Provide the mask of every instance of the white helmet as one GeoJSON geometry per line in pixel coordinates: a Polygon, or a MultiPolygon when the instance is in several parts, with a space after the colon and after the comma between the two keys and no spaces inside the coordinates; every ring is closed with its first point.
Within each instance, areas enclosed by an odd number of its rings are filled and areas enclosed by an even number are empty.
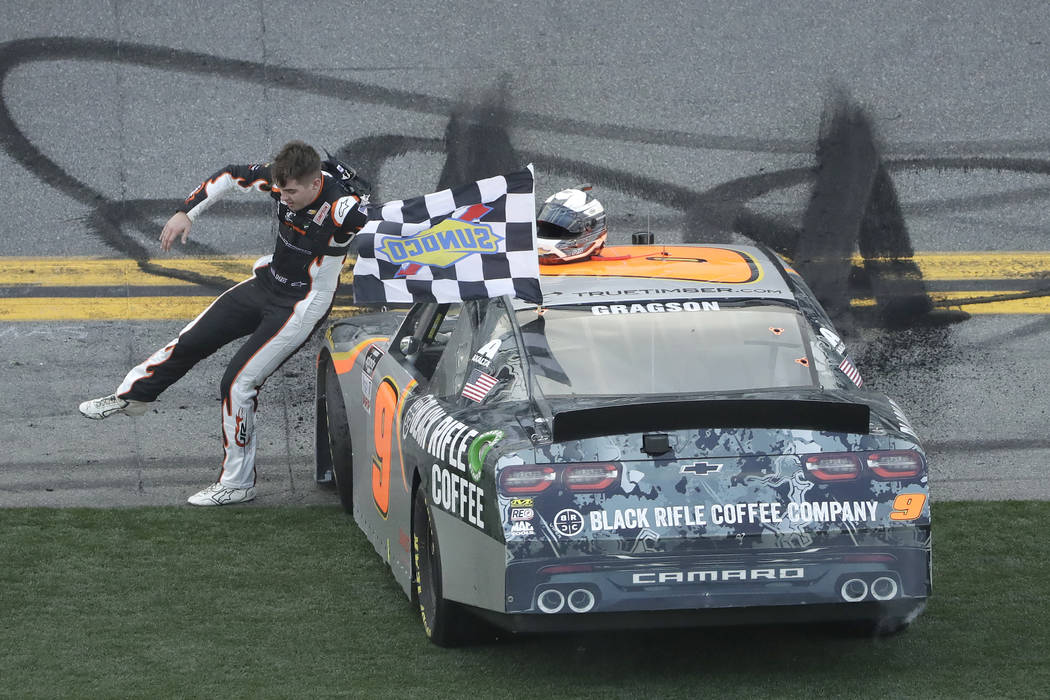
{"type": "Polygon", "coordinates": [[[546,200],[537,217],[538,251],[540,262],[545,264],[562,263],[585,260],[598,253],[604,245],[607,237],[606,216],[603,205],[596,199],[587,197],[592,185],[586,184],[558,192],[546,200]]]}

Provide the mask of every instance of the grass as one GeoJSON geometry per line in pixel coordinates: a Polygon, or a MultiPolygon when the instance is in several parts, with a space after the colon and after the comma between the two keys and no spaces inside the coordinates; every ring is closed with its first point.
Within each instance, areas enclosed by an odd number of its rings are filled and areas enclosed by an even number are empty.
{"type": "Polygon", "coordinates": [[[937,503],[934,514],[934,596],[925,614],[904,634],[886,639],[849,639],[810,626],[664,631],[520,638],[458,650],[439,649],[425,640],[417,616],[363,535],[335,508],[244,508],[205,512],[183,508],[104,510],[0,510],[0,697],[321,697],[341,695],[366,698],[571,697],[968,698],[1046,698],[1050,692],[1050,540],[1043,533],[1050,516],[1050,502],[937,503]]]}

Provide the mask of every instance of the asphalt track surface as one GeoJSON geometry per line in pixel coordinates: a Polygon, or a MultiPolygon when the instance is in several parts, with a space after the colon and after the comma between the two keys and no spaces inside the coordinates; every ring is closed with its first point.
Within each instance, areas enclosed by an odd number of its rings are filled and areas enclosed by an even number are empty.
{"type": "MultiPolygon", "coordinates": [[[[660,241],[759,241],[791,255],[837,318],[867,383],[897,398],[926,442],[935,499],[1048,498],[1046,397],[1050,228],[1044,212],[1050,193],[1050,37],[1050,7],[1041,2],[923,4],[906,2],[596,3],[422,3],[346,3],[11,3],[0,26],[0,168],[6,197],[0,251],[0,506],[174,505],[216,477],[220,458],[217,384],[233,346],[200,364],[143,418],[88,422],[75,411],[79,401],[111,392],[127,370],[169,339],[215,294],[239,279],[238,265],[201,266],[194,260],[251,259],[272,250],[272,228],[265,198],[233,198],[211,209],[194,227],[190,244],[162,254],[155,238],[177,201],[224,163],[262,160],[293,137],[339,152],[377,183],[382,200],[409,196],[534,162],[540,196],[589,180],[610,213],[611,239],[620,244],[635,230],[650,229],[660,241]],[[84,259],[113,261],[90,274],[78,271],[84,259]]],[[[314,343],[288,362],[264,387],[257,421],[259,505],[337,502],[312,484],[314,343]]]]}

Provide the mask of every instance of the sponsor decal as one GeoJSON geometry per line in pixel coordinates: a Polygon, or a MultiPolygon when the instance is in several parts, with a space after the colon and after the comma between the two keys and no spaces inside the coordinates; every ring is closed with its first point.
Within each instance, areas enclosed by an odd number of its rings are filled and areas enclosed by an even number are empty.
{"type": "Polygon", "coordinates": [[[743,287],[691,287],[687,288],[668,288],[646,289],[616,290],[598,290],[575,292],[568,293],[580,297],[609,296],[649,296],[663,294],[706,294],[733,293],[762,294],[783,294],[785,290],[779,289],[754,289],[743,287]]]}
{"type": "Polygon", "coordinates": [[[589,514],[592,531],[598,531],[645,528],[650,527],[650,523],[648,518],[649,510],[648,506],[639,508],[632,508],[618,509],[609,513],[605,511],[593,511],[589,514]],[[608,519],[608,515],[612,515],[612,523],[608,519]]]}
{"type": "Polygon", "coordinates": [[[789,568],[731,569],[723,570],[699,570],[633,573],[631,583],[637,585],[745,581],[769,581],[800,580],[805,578],[805,571],[803,567],[793,567],[789,568]]]}
{"type": "Polygon", "coordinates": [[[362,404],[365,411],[370,413],[371,407],[371,393],[373,384],[371,375],[366,374],[361,374],[362,404]]]}
{"type": "Polygon", "coordinates": [[[329,203],[325,202],[322,207],[318,210],[313,218],[313,222],[317,224],[322,224],[331,207],[329,203]]]}
{"type": "Polygon", "coordinates": [[[468,465],[471,477],[476,482],[481,478],[484,459],[493,446],[504,437],[503,431],[498,430],[494,430],[483,433],[476,438],[471,444],[468,451],[468,465]]]}
{"type": "Polygon", "coordinates": [[[491,365],[491,361],[500,348],[502,343],[501,339],[493,339],[478,349],[471,359],[472,362],[486,368],[491,365]]]}
{"type": "Polygon", "coordinates": [[[532,508],[534,505],[534,499],[530,497],[526,498],[514,498],[510,500],[510,507],[515,508],[532,508]]]}
{"type": "Polygon", "coordinates": [[[703,475],[719,472],[723,464],[719,463],[709,463],[705,461],[701,461],[690,464],[684,464],[681,466],[680,473],[684,474],[703,475]]]}
{"type": "Polygon", "coordinates": [[[534,517],[534,508],[510,508],[510,518],[511,522],[531,521],[534,517]]]}
{"type": "Polygon", "coordinates": [[[592,315],[607,315],[645,313],[663,313],[705,311],[720,311],[719,304],[715,301],[698,302],[694,301],[684,302],[658,302],[603,305],[595,305],[591,307],[592,315]]]}
{"type": "Polygon", "coordinates": [[[433,502],[447,512],[483,530],[482,516],[484,493],[483,489],[462,476],[435,463],[432,467],[431,482],[431,493],[433,502]]]}
{"type": "Polygon", "coordinates": [[[451,218],[447,218],[438,224],[413,236],[400,237],[396,236],[386,237],[376,251],[376,257],[396,264],[415,263],[432,267],[447,268],[470,255],[498,253],[504,239],[488,225],[451,218]]]}
{"type": "Polygon", "coordinates": [[[653,530],[645,528],[640,531],[632,544],[630,551],[632,553],[654,552],[658,549],[659,534],[653,530]]]}
{"type": "Polygon", "coordinates": [[[493,388],[497,385],[499,380],[495,377],[475,367],[471,372],[462,390],[461,395],[471,401],[480,403],[486,398],[493,388]]]}
{"type": "Polygon", "coordinates": [[[787,521],[801,523],[850,521],[848,522],[876,521],[877,501],[843,501],[793,502],[787,504],[764,502],[704,505],[651,506],[593,511],[589,513],[589,524],[592,532],[602,532],[657,527],[695,527],[708,525],[771,524],[787,521]]]}
{"type": "Polygon", "coordinates": [[[532,524],[528,522],[516,522],[511,525],[510,534],[512,536],[530,536],[535,534],[534,528],[532,524]]]}
{"type": "Polygon", "coordinates": [[[584,525],[584,517],[579,511],[571,508],[560,510],[555,516],[552,525],[556,532],[567,537],[572,537],[582,532],[584,525]]]}
{"type": "Polygon", "coordinates": [[[362,396],[363,396],[362,403],[364,409],[367,413],[371,411],[371,398],[373,382],[373,376],[377,365],[381,357],[385,354],[384,351],[372,344],[368,349],[364,359],[361,378],[362,396]]]}
{"type": "Polygon", "coordinates": [[[333,215],[338,224],[342,222],[353,207],[358,204],[358,200],[352,196],[346,196],[338,199],[336,202],[333,215]]]}
{"type": "Polygon", "coordinates": [[[235,418],[236,424],[234,439],[235,445],[242,447],[246,447],[250,439],[247,430],[247,424],[246,415],[244,409],[241,409],[235,418]]]}
{"type": "Polygon", "coordinates": [[[377,347],[373,344],[368,348],[363,365],[363,373],[369,376],[373,374],[379,360],[384,354],[383,350],[377,347]]]}
{"type": "Polygon", "coordinates": [[[425,396],[412,404],[406,411],[403,422],[403,437],[411,436],[422,449],[459,472],[466,474],[468,469],[468,450],[474,439],[480,435],[478,431],[452,418],[434,397],[425,396]]]}

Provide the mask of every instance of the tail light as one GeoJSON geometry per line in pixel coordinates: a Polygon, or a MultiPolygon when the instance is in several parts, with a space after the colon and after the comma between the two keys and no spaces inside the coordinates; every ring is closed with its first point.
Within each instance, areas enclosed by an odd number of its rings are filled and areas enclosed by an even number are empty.
{"type": "Polygon", "coordinates": [[[829,453],[809,455],[805,459],[805,466],[810,475],[821,481],[838,481],[855,479],[860,475],[862,467],[860,459],[857,455],[850,453],[829,453]]]}
{"type": "Polygon", "coordinates": [[[898,479],[915,477],[922,471],[923,463],[921,455],[917,452],[901,450],[897,451],[874,452],[867,455],[867,466],[879,477],[885,479],[898,479]]]}
{"type": "Polygon", "coordinates": [[[590,572],[594,570],[593,565],[587,564],[569,564],[565,565],[552,565],[543,567],[536,573],[540,576],[547,576],[565,573],[577,573],[590,572]]]}
{"type": "Polygon", "coordinates": [[[500,490],[508,494],[537,494],[547,489],[554,483],[556,476],[554,468],[549,466],[531,465],[505,467],[500,474],[500,490]]]}
{"type": "Polygon", "coordinates": [[[606,463],[581,463],[565,465],[516,465],[504,467],[500,473],[499,484],[501,492],[510,495],[534,495],[546,490],[559,481],[568,490],[575,492],[591,492],[602,491],[618,482],[620,471],[616,464],[606,463]]]}
{"type": "Polygon", "coordinates": [[[567,488],[572,491],[598,491],[603,490],[617,481],[619,474],[618,466],[611,464],[573,464],[565,467],[563,471],[563,479],[567,488]]]}
{"type": "Polygon", "coordinates": [[[922,474],[925,467],[924,457],[919,452],[912,450],[890,450],[888,451],[865,452],[822,453],[809,455],[804,458],[804,465],[809,475],[815,480],[829,482],[850,480],[858,478],[866,467],[876,479],[895,480],[914,478],[922,474]]]}

